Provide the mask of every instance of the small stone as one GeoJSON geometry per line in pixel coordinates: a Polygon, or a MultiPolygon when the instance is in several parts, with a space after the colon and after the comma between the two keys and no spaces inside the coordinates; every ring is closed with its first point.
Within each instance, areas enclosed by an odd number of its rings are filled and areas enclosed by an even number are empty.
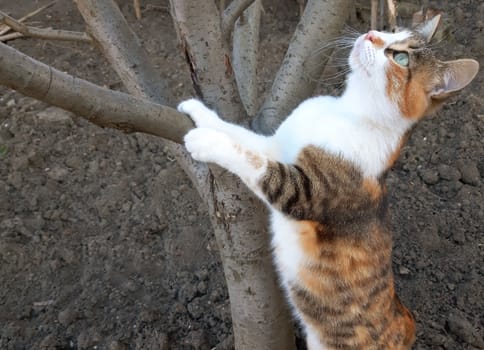
{"type": "Polygon", "coordinates": [[[461,340],[469,344],[482,348],[484,344],[483,340],[479,337],[477,335],[471,323],[463,316],[458,312],[452,310],[448,317],[446,325],[450,333],[451,333],[461,340]]]}
{"type": "Polygon", "coordinates": [[[452,181],[459,180],[461,177],[460,171],[455,168],[444,164],[440,164],[438,168],[439,175],[441,179],[449,181],[452,181]]]}
{"type": "Polygon", "coordinates": [[[70,123],[72,119],[72,115],[71,113],[59,108],[55,107],[48,107],[48,108],[38,113],[37,116],[38,117],[40,121],[42,121],[50,123],[58,123],[65,124],[70,123]]]}
{"type": "Polygon", "coordinates": [[[190,315],[193,319],[199,319],[203,314],[203,309],[201,306],[201,302],[200,298],[195,298],[193,301],[188,304],[187,309],[190,315]]]}
{"type": "Polygon", "coordinates": [[[480,183],[480,177],[481,177],[477,166],[474,162],[468,161],[462,161],[462,160],[457,162],[457,165],[461,174],[462,174],[462,178],[461,179],[463,183],[468,184],[474,186],[478,186],[480,183]]]}
{"type": "Polygon", "coordinates": [[[16,101],[14,99],[10,99],[6,104],[7,107],[12,107],[16,105],[16,101]]]}
{"type": "Polygon", "coordinates": [[[58,316],[58,320],[60,324],[61,324],[65,327],[68,327],[76,318],[76,311],[69,307],[59,312],[58,316]]]}
{"type": "Polygon", "coordinates": [[[47,173],[48,176],[52,179],[56,181],[61,181],[65,179],[68,174],[68,170],[66,168],[58,166],[53,167],[55,168],[50,169],[47,173]]]}
{"type": "Polygon", "coordinates": [[[50,334],[43,338],[43,339],[40,344],[40,348],[44,350],[53,350],[57,349],[58,344],[59,345],[57,340],[54,334],[50,334]]]}
{"type": "Polygon", "coordinates": [[[178,293],[178,298],[182,303],[186,303],[194,299],[196,295],[197,291],[197,289],[195,285],[191,283],[185,283],[180,289],[178,293]]]}
{"type": "Polygon", "coordinates": [[[460,24],[464,22],[465,18],[463,10],[459,7],[458,6],[455,10],[454,15],[456,22],[456,23],[460,24]]]}
{"type": "Polygon", "coordinates": [[[466,242],[465,231],[457,228],[453,231],[452,235],[452,239],[458,244],[463,244],[466,242]]]}
{"type": "Polygon", "coordinates": [[[203,330],[197,330],[190,332],[188,336],[184,339],[184,343],[189,346],[193,347],[194,349],[201,350],[210,349],[210,348],[207,342],[207,338],[203,330]]]}
{"type": "Polygon", "coordinates": [[[229,350],[234,349],[234,339],[233,335],[228,335],[223,341],[218,344],[217,345],[215,349],[218,350],[229,350]]]}
{"type": "Polygon", "coordinates": [[[203,281],[202,281],[197,284],[197,289],[200,294],[205,295],[207,292],[208,286],[207,288],[207,283],[203,281]]]}
{"type": "Polygon", "coordinates": [[[126,350],[127,348],[124,344],[116,340],[113,340],[109,345],[108,349],[111,350],[126,350]]]}
{"type": "Polygon", "coordinates": [[[402,275],[408,275],[410,274],[410,270],[406,267],[404,266],[400,266],[399,269],[399,274],[402,275]]]}
{"type": "Polygon", "coordinates": [[[427,169],[424,170],[420,171],[419,174],[423,182],[428,185],[433,185],[439,182],[439,172],[435,170],[427,169]]]}

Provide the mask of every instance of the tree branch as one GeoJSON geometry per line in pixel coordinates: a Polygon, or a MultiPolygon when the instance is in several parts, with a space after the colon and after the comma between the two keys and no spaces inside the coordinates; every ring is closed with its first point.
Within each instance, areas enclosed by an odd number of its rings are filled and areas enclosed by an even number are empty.
{"type": "Polygon", "coordinates": [[[26,36],[43,39],[52,40],[75,41],[83,42],[88,43],[92,43],[92,38],[85,33],[62,30],[47,29],[41,28],[37,28],[25,25],[19,22],[13,18],[4,13],[0,11],[0,21],[14,30],[26,36]]]}
{"type": "Polygon", "coordinates": [[[196,1],[188,0],[170,0],[172,15],[181,45],[192,72],[192,80],[194,87],[199,92],[199,97],[212,106],[216,107],[219,112],[224,118],[233,122],[243,123],[246,116],[238,102],[239,96],[233,75],[231,63],[231,54],[226,43],[222,39],[220,24],[219,12],[213,0],[196,1]]]}
{"type": "MultiPolygon", "coordinates": [[[[38,14],[44,10],[50,7],[56,3],[56,0],[53,1],[27,14],[20,18],[20,19],[17,21],[21,23],[30,18],[38,14]]],[[[12,28],[8,26],[4,25],[0,30],[0,35],[2,36],[9,32],[12,28]]]]}
{"type": "Polygon", "coordinates": [[[255,0],[251,6],[247,9],[244,12],[235,23],[233,39],[233,45],[232,64],[241,100],[247,113],[250,117],[254,117],[257,112],[257,89],[258,85],[257,72],[259,41],[260,20],[262,9],[262,5],[260,0],[255,0]]]}
{"type": "Polygon", "coordinates": [[[133,132],[137,131],[154,135],[179,143],[183,142],[183,137],[193,126],[190,118],[168,107],[137,98],[123,93],[106,89],[81,79],[69,75],[33,59],[4,44],[0,44],[0,83],[21,93],[52,105],[68,110],[85,118],[91,122],[100,126],[114,128],[127,132],[133,132]]]}
{"type": "Polygon", "coordinates": [[[311,96],[316,86],[316,80],[322,73],[328,58],[318,54],[317,48],[321,46],[327,41],[338,35],[348,16],[350,5],[350,0],[330,0],[326,1],[310,0],[307,5],[291,41],[282,65],[273,84],[270,96],[267,98],[253,124],[254,129],[265,134],[269,134],[273,132],[284,118],[303,100],[311,96]]]}
{"type": "Polygon", "coordinates": [[[88,27],[89,33],[93,36],[104,56],[109,62],[123,82],[128,91],[136,96],[146,98],[149,100],[164,104],[168,104],[174,100],[164,81],[153,67],[138,38],[129,26],[119,8],[112,0],[105,1],[91,0],[74,0],[88,27]]]}
{"type": "Polygon", "coordinates": [[[229,39],[236,21],[242,14],[255,0],[233,0],[229,5],[223,12],[222,19],[222,32],[224,37],[227,42],[229,39]]]}

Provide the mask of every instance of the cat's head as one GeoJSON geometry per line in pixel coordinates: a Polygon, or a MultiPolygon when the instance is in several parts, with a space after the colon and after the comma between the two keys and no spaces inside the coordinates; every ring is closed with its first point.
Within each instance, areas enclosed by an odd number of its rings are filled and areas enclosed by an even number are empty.
{"type": "Polygon", "coordinates": [[[435,111],[447,98],[453,95],[471,82],[478,72],[479,66],[477,61],[470,59],[462,59],[450,61],[442,61],[436,58],[429,45],[440,21],[440,14],[432,19],[412,29],[402,30],[395,33],[372,31],[362,35],[355,41],[349,60],[353,75],[364,86],[368,83],[368,89],[375,89],[383,94],[386,99],[397,106],[402,116],[409,119],[416,120],[435,111]]]}

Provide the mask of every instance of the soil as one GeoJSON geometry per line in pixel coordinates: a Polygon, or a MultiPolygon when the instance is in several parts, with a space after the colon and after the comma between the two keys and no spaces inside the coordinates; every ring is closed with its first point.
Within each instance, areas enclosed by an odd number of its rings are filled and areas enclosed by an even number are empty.
{"type": "MultiPolygon", "coordinates": [[[[229,302],[220,260],[204,205],[161,139],[139,134],[128,135],[94,126],[80,118],[4,88],[0,90],[0,349],[233,349],[229,302]]],[[[418,338],[414,349],[484,349],[483,229],[484,224],[484,76],[482,69],[472,85],[434,116],[426,119],[415,129],[397,164],[388,176],[395,240],[393,258],[397,292],[414,313],[418,323],[418,338]]],[[[188,71],[178,48],[166,0],[143,0],[143,19],[135,20],[131,0],[118,1],[125,16],[142,40],[154,63],[168,81],[178,101],[193,95],[188,71]]],[[[23,39],[8,42],[21,51],[55,67],[105,86],[122,90],[120,81],[96,48],[82,44],[23,39]]],[[[484,4],[477,0],[437,1],[444,5],[450,33],[439,49],[447,58],[472,57],[484,64],[484,4]]],[[[261,70],[260,94],[268,89],[298,19],[298,5],[294,0],[266,1],[261,39],[265,65],[261,70]]],[[[30,21],[31,25],[83,31],[85,26],[72,1],[60,0],[30,21]]],[[[18,18],[49,2],[45,0],[0,0],[0,9],[18,18]]]]}

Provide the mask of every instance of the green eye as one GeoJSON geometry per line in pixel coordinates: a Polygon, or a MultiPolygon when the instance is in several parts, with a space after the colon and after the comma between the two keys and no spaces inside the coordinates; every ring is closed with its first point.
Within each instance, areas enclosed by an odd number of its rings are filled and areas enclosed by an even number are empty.
{"type": "Polygon", "coordinates": [[[393,54],[393,58],[396,63],[402,66],[406,66],[405,67],[409,65],[409,55],[407,52],[401,51],[394,51],[393,54]]]}

